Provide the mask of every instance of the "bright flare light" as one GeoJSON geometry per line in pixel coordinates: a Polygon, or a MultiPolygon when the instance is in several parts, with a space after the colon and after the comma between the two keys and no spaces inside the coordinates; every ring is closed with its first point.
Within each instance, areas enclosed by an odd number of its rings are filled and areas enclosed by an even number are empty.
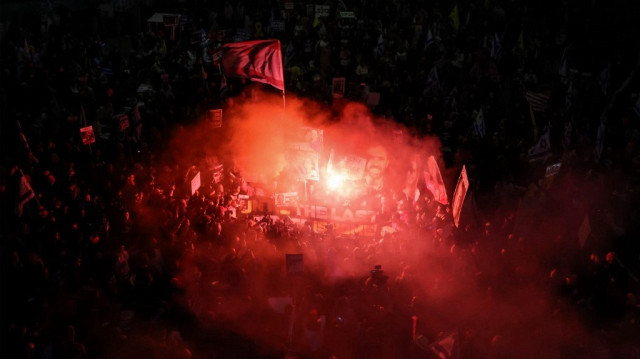
{"type": "Polygon", "coordinates": [[[327,185],[329,189],[334,190],[338,188],[342,185],[344,179],[342,175],[337,173],[332,173],[328,176],[327,181],[327,185]]]}

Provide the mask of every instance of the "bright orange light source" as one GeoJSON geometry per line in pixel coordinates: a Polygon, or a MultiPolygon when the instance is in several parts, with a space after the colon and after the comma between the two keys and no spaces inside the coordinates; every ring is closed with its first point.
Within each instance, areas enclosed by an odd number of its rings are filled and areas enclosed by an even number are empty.
{"type": "Polygon", "coordinates": [[[329,189],[334,190],[340,187],[343,182],[343,177],[341,174],[334,173],[330,174],[327,179],[327,185],[329,189]]]}

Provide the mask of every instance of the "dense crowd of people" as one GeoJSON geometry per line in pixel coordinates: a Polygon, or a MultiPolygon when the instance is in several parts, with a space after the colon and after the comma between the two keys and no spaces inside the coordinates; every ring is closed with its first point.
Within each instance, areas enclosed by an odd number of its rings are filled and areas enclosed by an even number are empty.
{"type": "MultiPolygon", "coordinates": [[[[439,352],[459,358],[559,357],[638,358],[640,249],[638,241],[639,98],[637,91],[640,57],[631,16],[636,5],[620,0],[615,8],[596,1],[583,3],[542,1],[530,6],[514,1],[440,2],[392,1],[328,1],[328,16],[314,16],[323,9],[300,2],[226,1],[222,3],[153,1],[72,8],[55,4],[16,15],[3,30],[2,44],[0,202],[2,356],[7,358],[260,357],[357,358],[438,357],[439,352]],[[419,198],[397,191],[378,198],[375,236],[336,231],[332,225],[319,226],[278,213],[247,212],[245,195],[256,193],[228,152],[206,149],[175,156],[169,148],[215,106],[231,114],[253,98],[246,79],[224,78],[214,53],[225,42],[276,37],[281,41],[287,92],[325,104],[337,118],[347,102],[364,103],[375,116],[392,118],[404,125],[415,138],[440,138],[444,178],[450,181],[465,164],[471,184],[459,227],[454,226],[451,206],[441,205],[422,186],[419,198]],[[548,129],[551,149],[545,161],[530,161],[528,153],[548,129]],[[173,36],[171,28],[144,21],[156,12],[182,14],[173,36]],[[303,253],[303,273],[287,272],[284,254],[303,253]],[[346,78],[344,97],[334,97],[332,78],[346,78]],[[84,145],[79,130],[92,125],[96,142],[84,145]],[[200,171],[203,185],[192,194],[189,180],[200,171]],[[526,98],[527,91],[543,99],[542,108],[535,108],[526,98]],[[548,164],[563,163],[558,175],[544,176],[548,164]],[[225,175],[215,175],[221,164],[225,175]]],[[[215,141],[225,142],[221,131],[215,141]]]]}

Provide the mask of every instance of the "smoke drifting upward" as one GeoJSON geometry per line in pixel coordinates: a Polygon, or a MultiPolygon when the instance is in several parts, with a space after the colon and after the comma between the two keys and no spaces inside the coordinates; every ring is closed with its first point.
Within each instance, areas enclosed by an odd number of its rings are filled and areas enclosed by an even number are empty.
{"type": "Polygon", "coordinates": [[[210,119],[205,116],[196,124],[178,129],[163,157],[168,160],[162,162],[172,167],[177,163],[184,165],[188,162],[196,164],[203,160],[203,156],[216,156],[220,160],[228,161],[235,165],[248,180],[271,186],[274,180],[287,166],[287,150],[294,144],[308,139],[301,138],[301,129],[310,128],[321,130],[323,147],[319,154],[319,169],[323,175],[326,169],[330,151],[360,157],[366,160],[368,147],[381,144],[389,153],[389,180],[400,181],[395,187],[401,188],[404,174],[399,172],[404,170],[413,156],[419,155],[423,164],[431,154],[440,162],[439,143],[438,137],[420,138],[411,138],[408,130],[392,120],[373,116],[364,105],[357,103],[346,104],[339,113],[332,113],[330,108],[312,101],[288,96],[284,110],[281,98],[272,94],[258,93],[254,90],[251,98],[241,103],[237,100],[223,112],[223,129],[213,128],[210,119]]]}
{"type": "Polygon", "coordinates": [[[287,167],[286,153],[291,143],[301,142],[300,130],[309,127],[323,131],[323,149],[320,153],[319,169],[324,173],[331,150],[364,158],[369,147],[375,144],[381,145],[389,150],[390,164],[395,167],[404,165],[412,154],[420,154],[424,159],[431,154],[440,159],[438,138],[410,138],[408,130],[401,125],[389,119],[375,117],[364,105],[357,103],[347,104],[339,113],[334,114],[326,106],[292,96],[287,97],[285,110],[279,97],[269,94],[257,94],[253,91],[253,98],[224,114],[225,132],[228,137],[228,152],[232,160],[247,177],[266,184],[271,184],[274,177],[287,167]]]}
{"type": "MultiPolygon", "coordinates": [[[[576,309],[558,295],[558,281],[565,281],[564,276],[549,278],[548,271],[558,265],[550,251],[559,248],[558,237],[564,233],[562,221],[537,213],[538,225],[525,225],[517,236],[512,235],[513,225],[495,223],[480,234],[448,227],[401,228],[391,235],[355,236],[328,232],[325,228],[311,229],[295,223],[293,234],[283,231],[284,224],[271,232],[255,221],[222,223],[221,233],[205,234],[188,246],[181,260],[176,283],[183,290],[182,301],[203,327],[215,333],[232,332],[238,346],[216,348],[221,357],[278,356],[290,338],[298,350],[310,353],[316,326],[322,324],[325,354],[335,354],[340,358],[372,357],[387,358],[422,356],[421,350],[411,343],[412,315],[418,318],[417,332],[432,341],[439,333],[457,329],[465,358],[497,358],[582,357],[608,346],[607,340],[592,333],[576,309]],[[303,253],[304,273],[299,277],[286,276],[285,253],[303,253]],[[369,272],[376,265],[383,265],[378,278],[369,272]],[[380,277],[386,283],[376,285],[380,277]]],[[[290,144],[300,141],[300,127],[323,129],[324,148],[319,159],[321,181],[325,175],[330,152],[365,158],[371,155],[371,147],[379,145],[387,150],[387,184],[399,193],[418,182],[409,176],[412,168],[420,174],[428,157],[433,156],[442,164],[438,138],[411,138],[407,129],[390,120],[375,117],[361,104],[347,104],[336,117],[324,106],[289,96],[284,111],[280,97],[254,93],[252,99],[225,110],[222,129],[212,129],[206,118],[190,128],[177,132],[166,158],[181,158],[184,164],[198,163],[197,157],[214,155],[237,166],[241,173],[268,186],[289,166],[287,152],[290,144]]],[[[572,197],[558,194],[556,206],[570,210],[572,197]]],[[[366,170],[375,172],[375,168],[368,159],[366,170]]],[[[421,219],[409,218],[408,222],[415,226],[421,219]]],[[[494,218],[507,218],[507,213],[497,213],[494,218]]],[[[454,188],[446,188],[450,197],[454,188]]]]}
{"type": "Polygon", "coordinates": [[[287,97],[286,109],[283,109],[283,101],[276,96],[265,94],[256,95],[254,91],[256,98],[249,100],[238,108],[234,110],[226,120],[225,126],[229,126],[229,143],[232,159],[245,175],[259,179],[266,184],[270,184],[275,176],[279,174],[286,165],[285,155],[288,143],[297,141],[296,136],[304,126],[324,123],[329,120],[328,114],[309,117],[312,110],[320,111],[319,106],[307,101],[297,100],[291,96],[287,97]]]}

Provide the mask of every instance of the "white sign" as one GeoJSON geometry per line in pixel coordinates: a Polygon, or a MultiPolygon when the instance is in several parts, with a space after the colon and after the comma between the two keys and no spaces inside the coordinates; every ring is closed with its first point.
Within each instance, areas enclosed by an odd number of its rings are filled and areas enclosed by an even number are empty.
{"type": "Polygon", "coordinates": [[[191,181],[191,194],[193,195],[201,186],[201,179],[200,172],[198,172],[191,181]]]}

